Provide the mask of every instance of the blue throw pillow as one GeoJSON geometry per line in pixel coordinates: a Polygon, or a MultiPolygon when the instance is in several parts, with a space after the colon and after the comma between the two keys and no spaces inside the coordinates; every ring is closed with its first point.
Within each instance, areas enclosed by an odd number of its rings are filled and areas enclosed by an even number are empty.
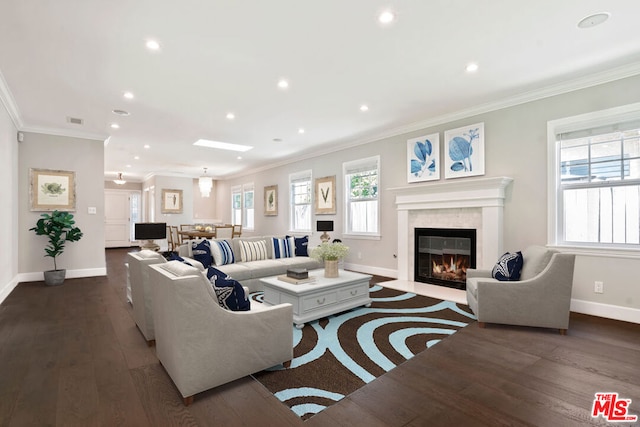
{"type": "Polygon", "coordinates": [[[179,261],[188,265],[193,266],[193,265],[180,256],[173,252],[172,252],[169,254],[169,258],[168,256],[167,261],[173,261],[171,260],[179,261]]]}
{"type": "Polygon", "coordinates": [[[192,241],[192,257],[196,260],[200,262],[206,268],[212,265],[213,260],[210,243],[208,240],[202,240],[198,241],[192,241]]]}
{"type": "Polygon", "coordinates": [[[250,311],[250,301],[244,291],[244,289],[240,283],[214,267],[209,267],[207,270],[207,277],[211,283],[219,302],[220,306],[228,310],[237,311],[250,311]]]}
{"type": "Polygon", "coordinates": [[[508,252],[501,256],[497,263],[492,270],[492,277],[500,281],[515,281],[519,280],[523,264],[523,258],[522,253],[519,251],[514,253],[510,253],[508,252]]]}
{"type": "Polygon", "coordinates": [[[289,237],[282,239],[273,237],[272,240],[272,249],[273,259],[286,258],[295,256],[295,242],[293,237],[289,237]]]}
{"type": "MultiPolygon", "coordinates": [[[[294,239],[295,243],[295,256],[301,256],[308,257],[308,249],[307,251],[308,243],[308,236],[306,236],[299,238],[295,237],[294,239]]],[[[285,236],[288,240],[291,236],[285,236]]]]}

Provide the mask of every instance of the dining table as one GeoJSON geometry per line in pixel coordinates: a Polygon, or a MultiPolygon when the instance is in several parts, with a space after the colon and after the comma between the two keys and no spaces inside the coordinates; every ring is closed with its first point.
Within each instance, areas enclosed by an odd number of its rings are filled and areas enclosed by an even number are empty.
{"type": "Polygon", "coordinates": [[[216,233],[215,228],[213,231],[191,230],[179,230],[177,233],[180,235],[189,239],[203,238],[208,239],[214,238],[216,237],[216,233]]]}

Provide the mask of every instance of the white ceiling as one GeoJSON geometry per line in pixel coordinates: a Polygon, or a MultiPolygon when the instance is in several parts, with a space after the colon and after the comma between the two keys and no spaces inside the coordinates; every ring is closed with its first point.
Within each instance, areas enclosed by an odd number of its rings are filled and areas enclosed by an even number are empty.
{"type": "Polygon", "coordinates": [[[405,0],[393,2],[370,0],[277,1],[60,0],[4,0],[0,6],[0,95],[20,130],[110,139],[105,148],[105,176],[112,179],[121,171],[127,180],[138,181],[151,174],[198,176],[206,166],[212,176],[221,178],[421,127],[463,111],[473,111],[561,89],[568,82],[597,82],[609,76],[640,74],[639,0],[448,0],[405,0]],[[253,150],[240,154],[191,146],[199,138],[254,146],[253,150]],[[605,11],[612,15],[603,25],[580,30],[576,23],[586,16],[605,11]],[[385,28],[376,21],[377,13],[388,7],[396,13],[397,21],[385,28]],[[161,51],[153,53],[144,47],[148,38],[160,41],[161,51]],[[475,61],[480,69],[474,74],[465,73],[466,64],[475,61]],[[276,86],[280,78],[288,79],[291,87],[283,91],[276,86]],[[113,115],[113,108],[131,112],[127,118],[113,115]],[[82,118],[83,125],[68,124],[67,117],[82,118]],[[123,99],[124,91],[134,92],[134,100],[123,99]],[[359,105],[367,104],[371,110],[361,113],[359,105]],[[235,120],[226,119],[227,112],[235,112],[235,120]],[[120,129],[110,129],[111,123],[119,123],[120,129]]]}

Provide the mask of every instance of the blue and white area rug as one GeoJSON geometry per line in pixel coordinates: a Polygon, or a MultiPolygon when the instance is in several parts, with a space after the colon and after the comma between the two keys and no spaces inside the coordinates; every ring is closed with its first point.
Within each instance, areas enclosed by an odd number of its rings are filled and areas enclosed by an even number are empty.
{"type": "MultiPolygon", "coordinates": [[[[476,319],[467,306],[374,285],[371,289],[372,306],[368,308],[362,307],[305,324],[302,330],[294,329],[294,357],[289,367],[280,366],[252,375],[302,419],[307,419],[424,350],[430,348],[476,319]]],[[[263,296],[259,293],[251,295],[253,299],[260,301],[263,296]]]]}

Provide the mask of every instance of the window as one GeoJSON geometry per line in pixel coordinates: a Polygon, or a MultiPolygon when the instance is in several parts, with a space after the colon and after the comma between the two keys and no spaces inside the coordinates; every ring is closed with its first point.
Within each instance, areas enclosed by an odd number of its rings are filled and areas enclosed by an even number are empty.
{"type": "Polygon", "coordinates": [[[550,198],[555,200],[555,217],[550,222],[554,228],[550,233],[551,240],[559,244],[578,246],[639,249],[640,245],[640,104],[633,105],[551,122],[549,124],[550,146],[553,150],[553,180],[554,188],[550,198]]]}
{"type": "Polygon", "coordinates": [[[308,232],[312,231],[311,225],[312,205],[311,185],[312,179],[312,172],[310,170],[292,174],[289,177],[290,199],[290,229],[293,231],[301,231],[308,232]]]}
{"type": "Polygon", "coordinates": [[[346,234],[369,236],[379,236],[379,170],[380,160],[378,155],[370,158],[344,163],[343,168],[345,187],[346,206],[345,219],[346,223],[345,226],[346,234]]]}
{"type": "Polygon", "coordinates": [[[231,215],[233,225],[238,225],[242,224],[242,186],[236,186],[231,188],[231,201],[232,211],[231,215]]]}
{"type": "Polygon", "coordinates": [[[243,220],[242,224],[244,229],[253,230],[255,226],[254,192],[254,187],[253,183],[243,185],[243,220]]]}

